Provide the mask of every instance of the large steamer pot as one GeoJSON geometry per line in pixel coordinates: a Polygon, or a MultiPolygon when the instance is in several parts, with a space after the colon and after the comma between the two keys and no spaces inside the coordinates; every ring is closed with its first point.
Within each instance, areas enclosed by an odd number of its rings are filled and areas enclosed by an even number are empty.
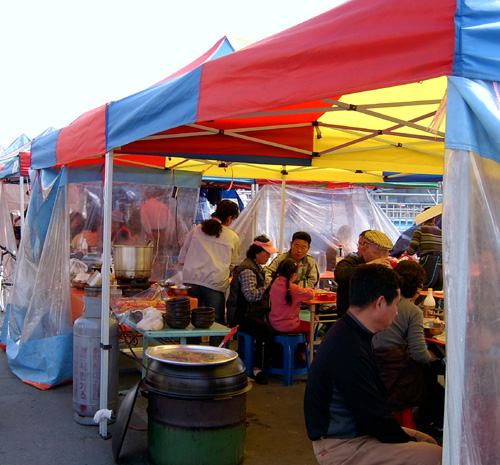
{"type": "Polygon", "coordinates": [[[153,257],[153,244],[146,246],[140,246],[118,245],[113,246],[113,254],[115,273],[115,277],[123,279],[145,279],[150,277],[153,257]]]}
{"type": "MultiPolygon", "coordinates": [[[[151,358],[145,381],[148,388],[148,455],[150,463],[154,465],[183,465],[187,464],[206,465],[235,465],[243,463],[246,428],[246,393],[249,389],[245,366],[236,353],[234,358],[222,363],[187,364],[166,362],[151,358]]],[[[179,345],[186,350],[197,346],[179,345]]],[[[227,349],[219,349],[230,353],[227,349]]]]}

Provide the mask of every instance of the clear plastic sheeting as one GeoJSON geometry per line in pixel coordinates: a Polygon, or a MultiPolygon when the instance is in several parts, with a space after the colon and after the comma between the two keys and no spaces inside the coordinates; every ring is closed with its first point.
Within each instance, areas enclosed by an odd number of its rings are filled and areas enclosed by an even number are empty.
{"type": "MultiPolygon", "coordinates": [[[[27,218],[25,233],[22,239],[11,301],[6,349],[11,369],[20,379],[43,390],[71,379],[73,375],[73,322],[71,304],[71,267],[76,262],[89,270],[103,264],[103,182],[89,182],[67,183],[72,177],[66,168],[57,173],[43,173],[35,177],[27,218]],[[50,180],[50,184],[42,190],[41,181],[44,177],[50,180]]],[[[145,245],[150,241],[154,241],[155,249],[151,279],[164,279],[180,273],[177,256],[184,239],[195,218],[199,188],[190,187],[175,187],[114,181],[112,188],[112,208],[113,212],[112,233],[126,228],[125,245],[145,245]],[[148,228],[141,213],[144,206],[150,199],[155,199],[148,228]],[[162,218],[161,211],[168,212],[162,218]]]]}
{"type": "MultiPolygon", "coordinates": [[[[160,280],[166,279],[175,280],[175,276],[180,276],[177,260],[178,254],[188,232],[193,227],[197,208],[199,188],[164,186],[113,182],[113,192],[112,217],[121,221],[112,223],[112,245],[130,245],[145,246],[151,241],[154,247],[151,279],[160,280]],[[130,234],[122,235],[120,239],[113,240],[116,232],[125,228],[130,234]]],[[[70,229],[71,252],[90,265],[102,263],[103,192],[101,183],[74,183],[68,186],[69,191],[68,200],[70,208],[70,220],[80,216],[79,226],[74,225],[70,229]],[[81,247],[84,237],[87,245],[86,251],[81,247]]]]}
{"type": "MultiPolygon", "coordinates": [[[[5,197],[7,210],[10,212],[11,220],[14,220],[14,218],[21,215],[21,202],[20,187],[18,183],[13,183],[3,182],[1,195],[5,197]]],[[[28,185],[24,184],[23,189],[24,193],[24,197],[23,202],[26,209],[29,199],[27,193],[28,185]]]]}
{"type": "MultiPolygon", "coordinates": [[[[4,248],[0,250],[1,264],[3,267],[3,278],[7,283],[12,283],[13,281],[16,262],[8,251],[17,254],[17,246],[12,222],[13,218],[10,212],[13,204],[9,200],[10,185],[0,182],[0,245],[4,248]]],[[[3,328],[7,306],[10,301],[11,291],[11,287],[5,286],[3,289],[3,295],[0,304],[0,328],[1,330],[0,343],[5,349],[5,338],[6,332],[3,328]]],[[[19,187],[17,191],[19,197],[19,187]]],[[[19,205],[19,201],[18,203],[14,205],[19,205]]]]}
{"type": "Polygon", "coordinates": [[[69,235],[66,208],[66,187],[60,186],[61,174],[44,200],[39,185],[35,182],[31,199],[25,233],[21,240],[18,263],[9,312],[9,320],[6,350],[11,371],[22,380],[43,389],[68,381],[72,378],[72,324],[70,298],[68,281],[69,269],[69,235]]]}
{"type": "Polygon", "coordinates": [[[233,224],[231,228],[239,234],[241,242],[242,260],[256,235],[266,234],[278,249],[280,242],[280,233],[283,226],[283,251],[288,250],[293,233],[297,231],[306,231],[312,236],[310,254],[317,258],[319,253],[325,253],[327,257],[327,270],[333,270],[340,244],[345,255],[357,251],[358,236],[363,230],[376,229],[384,232],[395,242],[400,234],[387,216],[372,199],[365,188],[358,187],[335,189],[295,186],[286,186],[285,192],[278,185],[264,185],[233,224]],[[284,219],[282,223],[282,195],[285,195],[284,219]]]}
{"type": "Polygon", "coordinates": [[[447,406],[446,411],[444,463],[451,465],[479,465],[500,463],[500,450],[497,445],[500,434],[500,287],[497,280],[500,275],[500,209],[500,165],[496,162],[465,150],[453,150],[446,153],[446,177],[444,210],[443,217],[445,276],[447,375],[446,380],[447,406]]]}
{"type": "MultiPolygon", "coordinates": [[[[11,208],[19,207],[19,201],[16,203],[12,201],[12,196],[9,194],[13,193],[12,187],[16,188],[17,195],[19,198],[19,187],[17,186],[0,183],[0,245],[4,247],[12,253],[17,253],[17,248],[12,221],[11,208]]],[[[8,281],[12,281],[15,264],[15,262],[9,254],[4,254],[2,265],[4,265],[5,276],[8,281]]]]}

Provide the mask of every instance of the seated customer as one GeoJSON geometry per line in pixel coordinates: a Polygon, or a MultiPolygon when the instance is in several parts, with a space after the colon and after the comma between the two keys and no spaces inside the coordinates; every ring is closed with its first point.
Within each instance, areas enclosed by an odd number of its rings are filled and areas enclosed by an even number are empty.
{"type": "Polygon", "coordinates": [[[83,251],[86,241],[87,248],[89,252],[92,247],[95,252],[98,248],[102,248],[102,242],[100,232],[101,220],[95,215],[85,220],[84,219],[83,228],[81,231],[75,235],[70,244],[70,248],[71,252],[76,252],[83,251]]]}
{"type": "Polygon", "coordinates": [[[360,235],[360,239],[358,244],[358,256],[352,255],[347,257],[340,261],[334,272],[335,280],[337,283],[337,313],[339,317],[345,314],[349,306],[349,283],[352,276],[357,267],[364,264],[381,264],[391,268],[389,257],[389,251],[393,248],[393,244],[389,237],[383,232],[376,230],[367,230],[364,235],[360,235]]]}
{"type": "Polygon", "coordinates": [[[277,256],[266,269],[266,278],[270,280],[274,278],[278,267],[281,262],[288,258],[295,260],[298,264],[298,268],[297,275],[294,282],[308,288],[314,288],[318,287],[320,276],[318,265],[314,257],[308,254],[311,246],[311,236],[306,232],[300,231],[294,233],[290,245],[290,250],[277,256]]]}
{"type": "Polygon", "coordinates": [[[84,230],[76,235],[71,242],[70,247],[71,252],[85,251],[85,244],[88,251],[91,248],[97,248],[99,244],[99,235],[97,231],[93,228],[84,230]]]}
{"type": "Polygon", "coordinates": [[[270,322],[274,330],[281,332],[298,333],[305,333],[308,341],[309,335],[310,323],[306,321],[301,321],[299,317],[301,303],[314,298],[315,293],[314,289],[304,288],[294,283],[296,277],[298,266],[294,259],[287,259],[279,264],[277,271],[277,275],[271,286],[270,294],[271,302],[271,311],[269,317],[270,322]]]}
{"type": "Polygon", "coordinates": [[[397,313],[397,308],[400,298],[400,279],[396,272],[382,264],[358,266],[352,277],[349,310],[326,334],[310,367],[307,381],[304,404],[307,433],[313,444],[314,452],[319,465],[368,465],[373,464],[396,465],[418,464],[423,465],[441,465],[442,450],[431,437],[421,432],[399,426],[389,410],[387,402],[387,391],[376,362],[372,342],[374,334],[388,329],[397,313]]]}
{"type": "Polygon", "coordinates": [[[430,425],[434,420],[427,417],[432,411],[438,426],[442,426],[444,411],[444,389],[438,384],[436,375],[431,376],[429,363],[438,360],[435,354],[428,350],[424,337],[423,322],[423,313],[414,303],[422,288],[426,278],[425,269],[415,261],[406,260],[398,263],[395,269],[402,279],[401,292],[402,298],[398,305],[398,313],[389,329],[376,334],[373,339],[378,365],[389,393],[389,406],[392,412],[398,412],[408,408],[420,406],[418,429],[427,432],[431,432],[430,425]]]}
{"type": "Polygon", "coordinates": [[[254,374],[256,382],[260,384],[267,384],[268,380],[267,371],[270,367],[274,331],[266,320],[268,314],[270,310],[269,303],[269,291],[270,280],[267,281],[262,267],[267,263],[272,253],[277,253],[278,251],[267,237],[262,235],[255,238],[253,243],[246,252],[247,258],[235,268],[230,286],[230,293],[226,304],[228,324],[232,327],[239,325],[239,330],[255,337],[255,347],[254,374]]]}

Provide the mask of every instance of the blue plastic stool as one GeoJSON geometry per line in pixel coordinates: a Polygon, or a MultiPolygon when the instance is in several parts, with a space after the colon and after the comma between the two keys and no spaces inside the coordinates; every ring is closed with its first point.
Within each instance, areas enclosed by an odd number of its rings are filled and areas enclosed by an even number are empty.
{"type": "Polygon", "coordinates": [[[255,348],[254,337],[247,333],[241,331],[237,331],[234,335],[238,337],[238,346],[237,351],[239,356],[242,360],[246,367],[247,372],[247,376],[253,376],[254,356],[255,348]]]}
{"type": "Polygon", "coordinates": [[[283,368],[277,368],[273,367],[269,369],[269,373],[283,376],[283,383],[285,386],[289,386],[293,385],[293,376],[306,374],[308,373],[309,359],[309,352],[307,349],[305,333],[276,333],[274,336],[274,342],[281,344],[283,348],[283,368]],[[306,345],[305,349],[306,355],[306,367],[295,367],[295,353],[299,344],[303,344],[306,345]]]}

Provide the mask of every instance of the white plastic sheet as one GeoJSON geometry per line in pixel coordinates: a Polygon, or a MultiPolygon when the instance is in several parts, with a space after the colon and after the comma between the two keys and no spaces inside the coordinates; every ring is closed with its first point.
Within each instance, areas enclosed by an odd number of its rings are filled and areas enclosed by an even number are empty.
{"type": "MultiPolygon", "coordinates": [[[[286,186],[286,196],[284,220],[284,251],[288,250],[293,233],[297,231],[306,231],[312,236],[310,254],[317,258],[319,253],[327,253],[327,269],[332,271],[339,245],[342,245],[345,255],[357,251],[358,236],[363,230],[376,229],[384,232],[395,242],[400,234],[389,219],[363,187],[332,189],[297,186],[286,186]]],[[[265,234],[278,246],[282,224],[281,215],[282,186],[264,185],[231,227],[239,234],[241,242],[242,260],[255,235],[265,234]]]]}
{"type": "Polygon", "coordinates": [[[451,465],[479,465],[500,463],[500,450],[497,445],[500,434],[500,287],[497,280],[500,275],[500,213],[498,207],[500,200],[500,166],[496,162],[465,150],[447,151],[445,198],[443,218],[445,275],[446,327],[447,357],[445,445],[443,463],[451,465]]]}

